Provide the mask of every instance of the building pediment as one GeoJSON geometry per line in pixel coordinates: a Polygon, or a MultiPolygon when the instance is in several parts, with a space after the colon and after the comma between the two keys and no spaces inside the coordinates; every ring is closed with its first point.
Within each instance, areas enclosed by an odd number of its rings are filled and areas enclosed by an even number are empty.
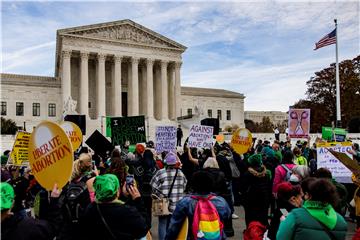
{"type": "Polygon", "coordinates": [[[169,48],[176,50],[185,51],[186,47],[157,33],[138,24],[130,20],[123,20],[114,22],[99,24],[83,26],[58,30],[58,35],[69,36],[73,36],[82,38],[112,41],[127,43],[128,44],[143,45],[152,47],[169,48]]]}

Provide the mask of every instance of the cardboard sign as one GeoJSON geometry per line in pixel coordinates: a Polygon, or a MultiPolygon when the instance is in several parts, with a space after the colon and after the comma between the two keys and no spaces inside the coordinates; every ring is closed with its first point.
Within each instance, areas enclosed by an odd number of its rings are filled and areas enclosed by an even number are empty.
{"type": "Polygon", "coordinates": [[[71,143],[73,151],[75,152],[79,148],[82,143],[83,137],[81,130],[75,123],[65,121],[60,124],[61,128],[64,130],[68,137],[71,143]]]}
{"type": "Polygon", "coordinates": [[[288,133],[290,138],[308,138],[310,130],[310,109],[289,109],[289,120],[288,125],[289,133],[288,133]]]}
{"type": "Polygon", "coordinates": [[[236,153],[241,154],[248,152],[252,145],[252,135],[250,131],[248,129],[244,128],[239,128],[233,133],[231,141],[231,145],[236,153]]]}
{"type": "Polygon", "coordinates": [[[337,181],[343,183],[351,183],[351,177],[352,173],[342,162],[342,161],[335,156],[330,151],[338,152],[345,154],[350,158],[352,154],[348,153],[352,146],[350,142],[334,143],[336,142],[328,143],[324,143],[317,144],[317,168],[325,168],[329,169],[332,173],[333,178],[337,181]]]}
{"type": "Polygon", "coordinates": [[[343,142],[345,141],[347,132],[346,129],[339,128],[323,127],[322,128],[322,139],[329,141],[343,142]]]}
{"type": "Polygon", "coordinates": [[[173,126],[156,126],[156,131],[155,135],[156,139],[156,144],[155,148],[157,153],[160,153],[164,151],[170,152],[170,151],[174,152],[176,148],[176,146],[177,128],[173,126]]]}
{"type": "Polygon", "coordinates": [[[31,170],[39,184],[47,190],[52,190],[55,183],[57,183],[59,189],[65,186],[71,175],[73,168],[73,152],[71,144],[65,132],[58,124],[47,121],[43,121],[35,128],[31,135],[29,145],[29,149],[28,151],[31,170]]]}
{"type": "Polygon", "coordinates": [[[144,116],[135,116],[131,117],[115,117],[111,118],[111,137],[113,146],[119,145],[123,145],[127,140],[130,141],[130,144],[134,144],[144,142],[146,142],[146,137],[145,120],[144,116]]]}
{"type": "Polygon", "coordinates": [[[87,139],[85,143],[97,154],[104,159],[106,159],[108,154],[106,153],[111,153],[111,152],[114,148],[110,141],[97,130],[95,130],[91,136],[87,139]]]}
{"type": "Polygon", "coordinates": [[[28,151],[30,136],[31,134],[27,132],[22,131],[18,131],[16,136],[12,151],[9,158],[8,163],[13,165],[20,166],[27,165],[29,161],[28,156],[28,151]]]}
{"type": "Polygon", "coordinates": [[[203,148],[208,149],[212,147],[213,126],[208,126],[193,124],[190,129],[189,134],[188,146],[191,148],[203,148]]]}

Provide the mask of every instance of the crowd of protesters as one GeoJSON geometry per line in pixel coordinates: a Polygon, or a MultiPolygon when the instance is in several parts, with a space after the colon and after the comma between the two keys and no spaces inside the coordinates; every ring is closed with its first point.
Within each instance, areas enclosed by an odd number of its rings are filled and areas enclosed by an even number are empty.
{"type": "MultiPolygon", "coordinates": [[[[211,149],[188,148],[187,141],[174,152],[155,153],[154,142],[137,143],[134,149],[127,143],[114,149],[107,158],[103,158],[84,147],[77,153],[70,182],[62,189],[58,189],[55,183],[53,191],[48,192],[39,185],[31,172],[30,168],[6,165],[8,150],[1,158],[1,239],[8,239],[145,239],[150,239],[153,232],[158,230],[158,239],[176,240],[186,217],[189,221],[188,239],[208,239],[194,232],[198,199],[208,199],[216,212],[216,216],[221,223],[220,235],[212,239],[223,239],[234,236],[233,221],[241,221],[234,211],[234,206],[243,206],[245,214],[245,222],[244,239],[287,239],[345,239],[348,227],[344,218],[350,211],[350,215],[357,223],[357,229],[360,228],[360,176],[352,175],[354,184],[346,186],[335,181],[328,169],[316,167],[316,146],[309,146],[309,142],[298,142],[293,147],[290,141],[282,142],[275,140],[271,145],[269,141],[258,140],[245,155],[240,155],[235,152],[229,143],[215,143],[211,149]],[[157,216],[158,229],[152,228],[152,204],[154,197],[169,196],[169,215],[157,216]]],[[[359,145],[353,143],[353,148],[350,152],[354,160],[360,162],[359,145]]],[[[178,138],[177,145],[181,145],[182,131],[178,138]]],[[[360,239],[358,231],[352,239],[360,239]]]]}

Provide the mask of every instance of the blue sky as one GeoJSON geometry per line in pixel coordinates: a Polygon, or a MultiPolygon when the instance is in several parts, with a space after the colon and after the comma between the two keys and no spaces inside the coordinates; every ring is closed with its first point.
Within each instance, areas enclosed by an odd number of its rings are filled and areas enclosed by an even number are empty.
{"type": "Polygon", "coordinates": [[[274,110],[285,111],[299,99],[305,97],[306,83],[313,74],[335,61],[335,44],[313,52],[315,42],[334,29],[334,18],[338,18],[339,60],[355,58],[360,52],[359,26],[360,12],[359,1],[331,1],[319,0],[315,2],[309,1],[244,1],[227,2],[218,1],[168,2],[149,1],[141,2],[137,1],[131,2],[85,1],[69,2],[39,1],[33,2],[1,1],[1,39],[2,49],[1,72],[35,75],[54,76],[56,29],[126,19],[130,19],[188,47],[187,51],[183,54],[182,77],[182,86],[221,88],[245,94],[245,110],[274,110]]]}

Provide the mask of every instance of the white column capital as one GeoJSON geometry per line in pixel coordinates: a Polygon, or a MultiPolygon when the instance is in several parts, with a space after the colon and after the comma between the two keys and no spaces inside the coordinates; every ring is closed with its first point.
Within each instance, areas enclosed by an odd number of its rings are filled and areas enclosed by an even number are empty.
{"type": "Polygon", "coordinates": [[[162,69],[163,67],[167,67],[167,66],[169,62],[165,60],[162,60],[160,61],[162,69]]]}
{"type": "Polygon", "coordinates": [[[72,51],[70,50],[63,50],[62,53],[62,57],[65,58],[71,58],[71,55],[72,51]]]}
{"type": "Polygon", "coordinates": [[[83,60],[88,60],[90,53],[88,52],[80,52],[80,56],[82,60],[85,59],[83,60]]]}
{"type": "Polygon", "coordinates": [[[180,61],[176,61],[175,64],[175,68],[181,68],[182,62],[180,61]]]}
{"type": "Polygon", "coordinates": [[[124,58],[122,55],[114,55],[114,62],[121,63],[124,58]]]}
{"type": "Polygon", "coordinates": [[[98,61],[105,61],[106,58],[106,54],[102,53],[98,53],[97,57],[98,61]]]}
{"type": "Polygon", "coordinates": [[[152,66],[154,63],[154,59],[150,58],[147,58],[146,60],[146,64],[150,66],[152,66]]]}
{"type": "Polygon", "coordinates": [[[131,57],[131,63],[134,64],[138,64],[140,60],[140,58],[136,57],[131,57]]]}

